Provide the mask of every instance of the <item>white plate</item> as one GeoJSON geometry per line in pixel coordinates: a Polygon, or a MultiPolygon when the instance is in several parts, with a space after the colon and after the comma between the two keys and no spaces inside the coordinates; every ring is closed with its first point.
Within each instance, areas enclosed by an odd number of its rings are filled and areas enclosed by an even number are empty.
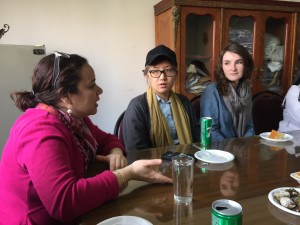
{"type": "Polygon", "coordinates": [[[300,216],[300,212],[297,212],[289,209],[282,206],[274,200],[273,194],[274,192],[287,189],[292,188],[299,192],[300,192],[300,188],[288,187],[280,187],[282,188],[273,189],[270,193],[269,191],[268,197],[269,201],[275,206],[284,211],[295,215],[300,216]]]}
{"type": "Polygon", "coordinates": [[[134,225],[153,225],[153,224],[146,220],[142,218],[134,216],[117,216],[119,217],[114,217],[101,222],[96,225],[134,225]]]}
{"type": "Polygon", "coordinates": [[[209,163],[216,163],[216,164],[229,162],[233,160],[235,156],[228,152],[220,150],[200,150],[202,151],[198,151],[194,154],[196,158],[202,161],[209,163]]]}
{"type": "Polygon", "coordinates": [[[293,139],[293,136],[288,134],[285,134],[284,138],[282,139],[275,139],[269,138],[269,136],[271,132],[265,132],[263,133],[262,133],[259,135],[260,137],[265,139],[269,141],[278,142],[282,142],[289,141],[293,139]]]}
{"type": "Polygon", "coordinates": [[[295,215],[287,213],[288,212],[283,211],[277,207],[275,206],[270,202],[266,205],[268,205],[268,209],[271,214],[272,215],[277,219],[283,223],[281,224],[295,225],[299,225],[299,217],[295,215]]]}
{"type": "Polygon", "coordinates": [[[227,163],[219,164],[204,163],[200,161],[198,161],[195,165],[201,169],[204,169],[210,171],[223,171],[228,170],[232,168],[234,164],[234,162],[231,162],[233,161],[227,163]]]}
{"type": "Polygon", "coordinates": [[[299,176],[296,176],[296,173],[298,174],[299,172],[293,172],[295,173],[291,173],[290,176],[294,179],[300,184],[300,180],[299,176]]]}
{"type": "Polygon", "coordinates": [[[267,145],[273,147],[279,147],[283,148],[287,146],[292,146],[293,144],[293,142],[291,141],[278,142],[270,141],[262,138],[258,140],[260,141],[259,142],[265,145],[267,145]]]}

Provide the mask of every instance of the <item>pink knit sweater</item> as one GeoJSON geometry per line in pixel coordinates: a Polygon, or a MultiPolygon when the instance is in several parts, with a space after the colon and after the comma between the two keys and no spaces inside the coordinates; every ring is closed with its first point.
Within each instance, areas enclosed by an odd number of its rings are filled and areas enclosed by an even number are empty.
{"type": "MultiPolygon", "coordinates": [[[[74,224],[77,217],[100,205],[106,201],[117,197],[120,191],[117,179],[112,172],[107,171],[90,178],[84,178],[84,160],[82,154],[74,143],[72,135],[60,120],[42,109],[28,109],[25,113],[18,118],[11,130],[9,138],[4,148],[0,164],[0,224],[7,224],[11,225],[20,224],[41,224],[45,225],[50,224],[74,224]]],[[[118,147],[124,150],[123,146],[119,140],[114,136],[104,132],[96,126],[87,118],[84,118],[87,124],[99,145],[98,153],[106,156],[113,147],[118,147]]]]}

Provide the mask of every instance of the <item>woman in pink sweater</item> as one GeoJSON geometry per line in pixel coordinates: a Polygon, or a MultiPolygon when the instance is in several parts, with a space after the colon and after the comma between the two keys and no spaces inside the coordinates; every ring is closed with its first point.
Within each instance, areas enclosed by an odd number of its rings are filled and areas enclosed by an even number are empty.
{"type": "Polygon", "coordinates": [[[153,171],[150,167],[161,163],[161,159],[147,160],[138,160],[127,166],[126,153],[122,144],[118,138],[101,130],[91,122],[88,116],[96,114],[99,98],[103,91],[96,83],[94,71],[85,58],[74,54],[70,55],[56,52],[43,58],[36,67],[32,79],[32,91],[22,91],[13,93],[11,97],[13,98],[17,107],[24,112],[16,121],[11,130],[10,135],[4,148],[0,165],[0,224],[41,224],[45,225],[64,224],[76,224],[76,218],[110,199],[116,198],[121,190],[126,187],[128,181],[134,179],[152,182],[171,183],[172,179],[153,171]],[[88,165],[94,159],[104,162],[109,163],[110,169],[90,178],[83,178],[88,165]]]}

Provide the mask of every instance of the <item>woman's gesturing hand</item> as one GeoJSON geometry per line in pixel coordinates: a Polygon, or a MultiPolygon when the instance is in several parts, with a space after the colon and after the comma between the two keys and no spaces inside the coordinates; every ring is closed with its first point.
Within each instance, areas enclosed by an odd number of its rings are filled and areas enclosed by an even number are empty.
{"type": "Polygon", "coordinates": [[[173,183],[173,180],[170,178],[154,170],[153,167],[155,167],[161,165],[162,161],[161,159],[152,159],[150,160],[138,160],[129,165],[132,175],[132,179],[136,180],[145,181],[153,183],[173,183]]]}

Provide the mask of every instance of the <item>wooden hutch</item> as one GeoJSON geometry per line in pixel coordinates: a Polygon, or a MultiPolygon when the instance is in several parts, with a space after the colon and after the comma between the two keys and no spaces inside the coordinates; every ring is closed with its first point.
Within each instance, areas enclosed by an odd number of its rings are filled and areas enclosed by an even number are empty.
{"type": "Polygon", "coordinates": [[[238,42],[246,47],[252,55],[255,64],[252,76],[252,94],[265,90],[271,90],[283,95],[285,95],[291,84],[298,69],[299,62],[300,40],[300,3],[294,2],[266,0],[218,0],[214,1],[210,0],[163,0],[154,6],[155,14],[155,31],[156,45],[165,44],[176,52],[178,60],[178,68],[179,74],[175,87],[175,91],[183,94],[190,98],[200,94],[210,82],[214,80],[214,67],[222,48],[226,46],[229,42],[238,42]]]}

